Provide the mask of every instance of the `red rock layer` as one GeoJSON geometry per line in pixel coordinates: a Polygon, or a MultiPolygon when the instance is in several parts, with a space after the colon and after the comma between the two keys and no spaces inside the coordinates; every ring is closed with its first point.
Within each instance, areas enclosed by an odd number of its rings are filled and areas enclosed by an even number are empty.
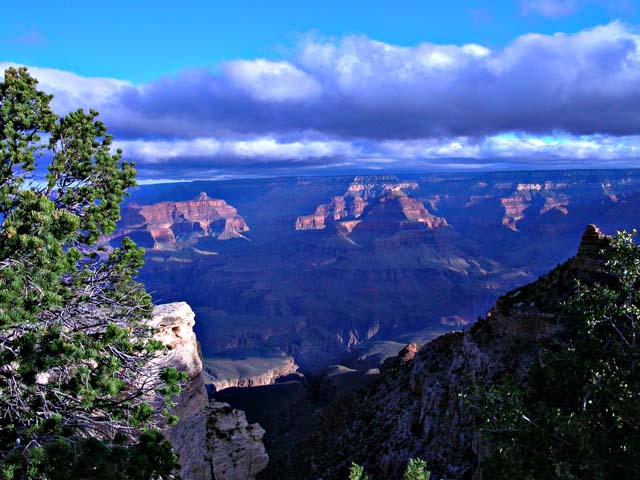
{"type": "Polygon", "coordinates": [[[394,181],[395,177],[355,177],[344,194],[333,198],[329,204],[320,204],[312,215],[298,216],[295,226],[296,230],[318,230],[326,228],[328,223],[334,224],[339,235],[348,236],[359,223],[366,207],[378,203],[383,203],[391,200],[400,202],[402,211],[408,222],[424,223],[430,228],[438,228],[448,226],[444,218],[431,215],[421,202],[407,195],[406,190],[418,189],[418,184],[414,182],[402,182],[394,181]]]}
{"type": "Polygon", "coordinates": [[[230,206],[223,200],[210,198],[204,193],[200,193],[194,200],[178,202],[163,202],[151,205],[129,207],[132,211],[123,217],[123,223],[116,232],[118,236],[128,234],[134,231],[147,230],[154,241],[154,248],[170,250],[193,244],[198,238],[211,237],[221,240],[236,238],[243,238],[242,233],[248,231],[249,227],[234,207],[230,206]]]}

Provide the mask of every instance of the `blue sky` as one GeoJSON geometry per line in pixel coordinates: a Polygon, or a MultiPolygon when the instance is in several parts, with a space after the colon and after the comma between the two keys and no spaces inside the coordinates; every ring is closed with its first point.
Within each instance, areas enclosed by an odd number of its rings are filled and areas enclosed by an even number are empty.
{"type": "Polygon", "coordinates": [[[494,169],[640,166],[635,153],[640,150],[640,75],[639,6],[630,1],[573,0],[453,1],[307,1],[193,1],[31,2],[0,18],[0,65],[25,64],[56,97],[54,106],[61,113],[80,107],[97,107],[129,157],[137,161],[142,179],[173,179],[359,171],[413,171],[443,169],[494,169]]]}
{"type": "Polygon", "coordinates": [[[503,46],[518,36],[527,33],[573,32],[619,19],[635,24],[639,13],[633,2],[617,1],[550,1],[530,2],[514,0],[482,1],[369,0],[365,1],[343,0],[306,1],[294,0],[260,1],[256,0],[212,1],[141,0],[133,1],[113,0],[109,2],[66,1],[29,1],[0,18],[0,59],[31,65],[68,70],[82,75],[112,77],[140,83],[196,66],[215,67],[220,61],[255,57],[278,58],[295,43],[299,36],[315,31],[323,35],[337,37],[358,33],[389,44],[410,46],[422,42],[462,44],[477,43],[493,48],[503,46]],[[567,5],[556,9],[544,8],[545,4],[567,5]]]}

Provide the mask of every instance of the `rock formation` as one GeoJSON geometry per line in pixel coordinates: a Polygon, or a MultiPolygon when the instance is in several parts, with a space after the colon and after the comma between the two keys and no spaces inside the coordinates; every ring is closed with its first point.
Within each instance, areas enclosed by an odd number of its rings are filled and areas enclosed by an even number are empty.
{"type": "Polygon", "coordinates": [[[239,480],[252,479],[267,466],[268,460],[262,441],[265,431],[257,424],[247,424],[244,412],[232,409],[227,403],[211,402],[207,415],[207,449],[211,456],[211,464],[214,480],[222,479],[239,480]]]}
{"type": "Polygon", "coordinates": [[[213,402],[209,403],[202,373],[202,363],[193,329],[195,315],[187,303],[178,302],[155,307],[151,325],[157,329],[156,338],[172,348],[162,361],[187,373],[188,381],[176,401],[172,412],[180,418],[178,424],[170,428],[167,434],[179,456],[181,468],[181,477],[185,480],[249,480],[266,467],[268,460],[262,441],[264,431],[258,424],[248,425],[243,412],[231,409],[228,405],[213,402]]]}
{"type": "Polygon", "coordinates": [[[249,231],[249,227],[234,207],[230,206],[223,200],[209,198],[206,193],[201,193],[194,199],[189,201],[173,202],[163,202],[150,205],[141,206],[134,204],[129,205],[123,209],[122,219],[119,223],[117,233],[106,239],[109,240],[126,235],[146,233],[150,235],[153,249],[174,250],[193,245],[198,239],[208,237],[220,240],[227,240],[235,238],[244,238],[243,233],[249,231]]]}
{"type": "Polygon", "coordinates": [[[277,364],[258,371],[252,370],[248,364],[245,369],[242,361],[233,362],[239,364],[237,369],[230,372],[233,375],[226,375],[217,368],[215,362],[209,362],[205,368],[205,379],[206,383],[214,386],[217,391],[227,388],[236,387],[253,387],[273,384],[277,379],[297,372],[299,368],[292,356],[283,356],[277,364]],[[243,370],[247,370],[246,374],[243,370]]]}
{"type": "Polygon", "coordinates": [[[323,230],[329,225],[334,225],[337,233],[344,237],[348,237],[360,224],[367,208],[371,211],[387,203],[397,202],[402,215],[398,218],[402,221],[420,223],[430,229],[446,227],[447,223],[445,219],[431,214],[420,201],[409,196],[407,192],[418,189],[418,184],[414,181],[401,181],[396,177],[391,176],[373,177],[360,177],[356,176],[345,193],[334,197],[330,203],[319,205],[313,214],[298,217],[295,224],[296,230],[323,230]]]}
{"type": "Polygon", "coordinates": [[[556,341],[569,325],[561,312],[561,302],[574,293],[576,279],[586,282],[593,281],[594,267],[602,262],[601,251],[608,240],[591,224],[583,235],[577,255],[534,282],[502,296],[488,314],[467,330],[443,335],[424,346],[410,359],[411,348],[406,347],[394,361],[387,360],[380,379],[374,384],[324,412],[320,419],[318,432],[304,454],[309,458],[301,463],[307,467],[292,474],[291,478],[314,478],[320,475],[325,479],[344,479],[351,461],[364,465],[372,479],[400,479],[407,459],[419,457],[425,460],[437,478],[482,479],[478,467],[485,450],[478,432],[477,413],[463,399],[477,388],[488,388],[493,379],[507,372],[516,372],[519,378],[525,378],[531,365],[539,359],[539,351],[546,342],[556,341]]]}
{"type": "Polygon", "coordinates": [[[583,235],[578,251],[577,260],[579,260],[583,269],[596,269],[602,266],[599,253],[601,251],[609,245],[609,238],[601,232],[595,225],[588,225],[583,235]]]}
{"type": "Polygon", "coordinates": [[[539,183],[529,184],[520,183],[516,185],[515,190],[512,194],[501,198],[501,203],[504,208],[504,215],[502,219],[502,225],[512,230],[517,231],[517,224],[525,218],[527,209],[531,208],[536,200],[543,202],[543,205],[538,209],[538,213],[542,215],[555,209],[565,215],[568,214],[569,197],[560,190],[567,186],[562,184],[557,185],[552,182],[545,182],[544,185],[539,183]]]}
{"type": "MultiPolygon", "coordinates": [[[[130,232],[133,238],[148,249],[140,277],[159,303],[186,300],[199,315],[196,330],[205,357],[242,358],[247,350],[278,349],[306,370],[327,368],[349,349],[367,339],[423,342],[445,331],[457,329],[485,314],[501,294],[535,279],[575,253],[575,247],[586,224],[595,222],[607,233],[640,225],[640,170],[563,171],[430,174],[401,177],[319,177],[259,179],[174,184],[164,188],[143,186],[133,192],[132,201],[146,205],[184,202],[205,190],[211,198],[226,198],[251,225],[251,241],[219,241],[212,237],[199,237],[195,245],[180,249],[189,236],[178,237],[177,250],[153,250],[154,242],[147,230],[130,232]],[[300,232],[292,228],[301,215],[314,213],[319,205],[330,205],[330,214],[324,211],[300,232]],[[436,219],[445,219],[448,227],[429,229],[429,223],[410,220],[407,215],[421,218],[420,204],[436,219]],[[502,200],[521,195],[511,202],[513,216],[504,226],[505,210],[502,200]],[[408,335],[428,331],[429,337],[408,335]],[[333,199],[344,196],[344,207],[333,199]],[[414,201],[415,210],[401,204],[414,201]],[[405,196],[391,191],[397,187],[405,196]]],[[[135,210],[129,210],[139,220],[123,218],[122,225],[145,221],[135,210]]]]}

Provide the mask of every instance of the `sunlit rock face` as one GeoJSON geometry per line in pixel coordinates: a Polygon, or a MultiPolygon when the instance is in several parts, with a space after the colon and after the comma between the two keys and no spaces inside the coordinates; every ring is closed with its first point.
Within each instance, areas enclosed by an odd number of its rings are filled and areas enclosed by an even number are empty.
{"type": "Polygon", "coordinates": [[[286,355],[282,355],[276,358],[268,358],[264,359],[263,363],[250,368],[249,362],[239,362],[227,361],[223,363],[222,361],[217,362],[213,359],[207,359],[205,367],[205,379],[206,383],[212,385],[217,391],[233,387],[255,387],[273,384],[278,379],[297,372],[299,367],[291,356],[286,355]],[[234,363],[238,364],[239,369],[227,368],[224,367],[234,363]]]}
{"type": "Polygon", "coordinates": [[[186,480],[250,480],[267,466],[268,460],[262,441],[264,430],[257,424],[248,425],[243,411],[233,410],[227,405],[209,401],[204,382],[202,361],[193,329],[195,314],[186,302],[177,302],[155,306],[150,324],[156,330],[155,338],[171,348],[159,361],[166,367],[174,367],[187,373],[189,379],[176,399],[172,413],[179,417],[179,423],[168,430],[167,435],[178,455],[181,468],[180,477],[186,480]]]}
{"type": "Polygon", "coordinates": [[[430,229],[447,227],[446,219],[433,215],[427,210],[422,202],[410,196],[410,192],[416,191],[419,187],[415,181],[400,181],[396,176],[382,176],[378,177],[355,177],[344,194],[334,197],[330,203],[319,205],[313,214],[300,216],[296,219],[295,226],[296,230],[321,230],[332,224],[337,233],[345,238],[351,235],[355,229],[371,228],[370,215],[377,226],[381,224],[375,219],[380,216],[380,211],[386,210],[386,218],[385,227],[389,227],[388,222],[395,222],[397,230],[413,223],[421,224],[430,229]]]}
{"type": "Polygon", "coordinates": [[[142,238],[142,246],[149,246],[154,249],[165,250],[175,250],[193,245],[201,238],[213,238],[219,240],[227,240],[237,238],[244,238],[243,233],[249,231],[248,225],[235,209],[223,200],[209,198],[206,193],[200,193],[194,200],[175,202],[162,202],[151,205],[140,206],[132,204],[123,209],[122,219],[118,226],[117,234],[112,235],[109,240],[126,235],[135,235],[142,238]]]}
{"type": "Polygon", "coordinates": [[[528,183],[520,183],[515,186],[515,191],[508,195],[501,198],[501,203],[504,209],[504,215],[502,219],[502,225],[514,231],[518,231],[518,223],[525,218],[527,214],[534,214],[543,215],[548,212],[555,210],[566,216],[569,212],[568,208],[570,201],[568,195],[562,191],[567,188],[567,183],[561,183],[557,184],[547,181],[542,184],[538,183],[526,184],[528,183]],[[525,212],[531,208],[534,212],[525,212]]]}
{"type": "Polygon", "coordinates": [[[203,366],[198,350],[197,340],[193,329],[195,322],[195,314],[189,305],[185,302],[177,302],[168,304],[158,305],[154,307],[152,320],[150,324],[156,331],[154,338],[169,346],[168,361],[176,368],[187,373],[190,379],[194,379],[202,372],[203,366]]]}

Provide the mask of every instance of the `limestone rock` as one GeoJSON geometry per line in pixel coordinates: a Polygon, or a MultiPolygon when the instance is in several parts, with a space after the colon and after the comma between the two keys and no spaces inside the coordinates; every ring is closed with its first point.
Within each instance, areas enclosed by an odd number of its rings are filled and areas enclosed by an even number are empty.
{"type": "Polygon", "coordinates": [[[290,356],[284,356],[278,364],[272,366],[263,371],[255,372],[255,374],[246,374],[238,372],[232,372],[235,374],[233,377],[220,374],[215,368],[209,368],[209,365],[205,369],[205,383],[213,385],[216,391],[234,387],[253,387],[273,384],[278,379],[296,373],[300,367],[295,362],[294,358],[290,356]]]}
{"type": "Polygon", "coordinates": [[[154,337],[171,347],[167,355],[157,361],[186,372],[189,380],[177,398],[172,413],[179,417],[180,421],[166,432],[178,455],[181,468],[180,476],[185,480],[250,480],[267,465],[268,459],[262,440],[264,432],[258,424],[248,425],[243,412],[231,409],[228,405],[209,403],[203,375],[203,366],[193,328],[195,316],[189,305],[183,302],[155,306],[150,325],[158,330],[154,337]]]}
{"type": "Polygon", "coordinates": [[[366,177],[356,176],[344,194],[334,197],[329,204],[320,204],[312,215],[298,216],[295,226],[296,230],[318,230],[325,229],[328,224],[333,224],[338,234],[347,238],[361,222],[366,207],[373,209],[388,202],[395,202],[399,204],[400,220],[407,223],[420,223],[431,229],[448,227],[446,219],[432,215],[421,202],[409,196],[406,192],[418,189],[418,184],[414,182],[403,182],[394,176],[366,177]]]}
{"type": "Polygon", "coordinates": [[[150,325],[157,330],[154,338],[171,347],[169,354],[169,361],[177,368],[186,372],[190,379],[194,379],[203,369],[202,361],[198,349],[196,337],[193,328],[195,324],[195,314],[189,305],[184,302],[175,302],[154,307],[153,315],[150,325]]]}
{"type": "Polygon", "coordinates": [[[258,424],[248,424],[244,412],[232,409],[227,403],[211,402],[207,412],[206,434],[207,442],[207,450],[210,456],[209,461],[215,480],[253,480],[257,474],[266,468],[268,459],[262,440],[265,432],[258,424]]]}
{"type": "Polygon", "coordinates": [[[580,262],[582,267],[586,269],[597,269],[602,266],[603,262],[601,252],[609,243],[609,238],[600,231],[596,226],[591,224],[587,226],[587,227],[583,234],[576,258],[580,262]]]}
{"type": "Polygon", "coordinates": [[[415,356],[418,351],[418,346],[415,342],[409,344],[400,351],[398,355],[402,364],[405,364],[413,360],[415,356]]]}

